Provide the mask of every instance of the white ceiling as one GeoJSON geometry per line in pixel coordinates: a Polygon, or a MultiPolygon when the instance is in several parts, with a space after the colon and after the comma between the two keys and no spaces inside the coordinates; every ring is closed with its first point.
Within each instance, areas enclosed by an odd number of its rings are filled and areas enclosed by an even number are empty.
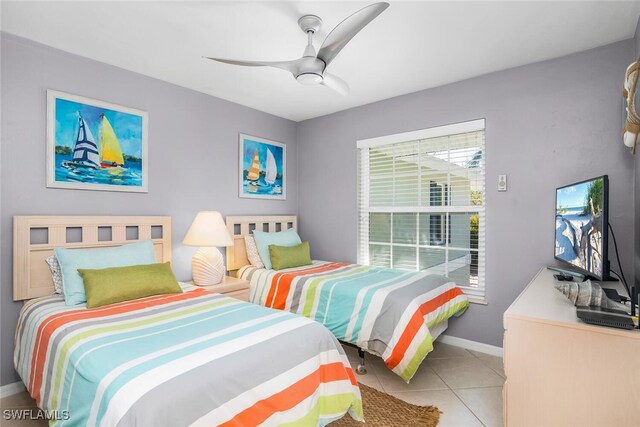
{"type": "Polygon", "coordinates": [[[332,27],[370,2],[63,2],[59,1],[37,2],[1,1],[1,30],[70,52],[170,82],[279,116],[298,121],[512,67],[565,55],[632,37],[640,11],[640,2],[391,2],[391,6],[355,37],[328,69],[348,82],[352,92],[345,98],[322,86],[301,86],[286,71],[267,68],[243,68],[202,59],[202,55],[251,60],[286,60],[301,57],[307,38],[297,26],[297,19],[304,14],[316,14],[324,20],[324,26],[316,38],[316,49],[332,27]]]}

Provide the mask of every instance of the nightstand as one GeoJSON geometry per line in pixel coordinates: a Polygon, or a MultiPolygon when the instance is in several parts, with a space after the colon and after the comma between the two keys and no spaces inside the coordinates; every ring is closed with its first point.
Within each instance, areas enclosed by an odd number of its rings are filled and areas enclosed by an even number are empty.
{"type": "MultiPolygon", "coordinates": [[[[249,281],[242,279],[228,276],[224,276],[222,281],[219,284],[207,286],[198,286],[210,292],[220,293],[243,301],[249,301],[249,281]]],[[[194,284],[192,280],[186,283],[194,284]]]]}

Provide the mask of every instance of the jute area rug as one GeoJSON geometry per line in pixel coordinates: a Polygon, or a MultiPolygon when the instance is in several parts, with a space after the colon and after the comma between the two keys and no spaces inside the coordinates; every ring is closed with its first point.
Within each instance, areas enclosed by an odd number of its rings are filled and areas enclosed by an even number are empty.
{"type": "Polygon", "coordinates": [[[345,417],[330,424],[330,427],[408,427],[412,426],[431,427],[436,427],[439,421],[441,412],[436,406],[419,406],[410,404],[360,383],[360,388],[363,401],[363,407],[365,424],[354,421],[348,414],[345,417]]]}

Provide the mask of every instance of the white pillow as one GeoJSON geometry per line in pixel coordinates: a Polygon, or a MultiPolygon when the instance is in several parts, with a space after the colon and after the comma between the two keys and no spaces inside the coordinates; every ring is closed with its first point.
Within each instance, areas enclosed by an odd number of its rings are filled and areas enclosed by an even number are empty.
{"type": "Polygon", "coordinates": [[[51,271],[55,292],[57,294],[63,294],[62,276],[60,266],[57,259],[54,254],[50,256],[45,259],[51,271]]]}
{"type": "Polygon", "coordinates": [[[258,268],[264,268],[264,264],[259,254],[255,241],[254,236],[250,235],[244,236],[247,256],[248,259],[251,264],[252,265],[258,268]]]}

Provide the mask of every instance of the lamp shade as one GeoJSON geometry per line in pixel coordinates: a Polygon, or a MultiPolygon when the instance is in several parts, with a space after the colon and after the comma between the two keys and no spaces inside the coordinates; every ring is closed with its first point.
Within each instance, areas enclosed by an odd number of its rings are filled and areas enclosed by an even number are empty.
{"type": "Polygon", "coordinates": [[[220,213],[216,211],[201,211],[196,216],[183,240],[183,245],[203,247],[224,247],[233,245],[233,240],[228,231],[220,213]]]}

